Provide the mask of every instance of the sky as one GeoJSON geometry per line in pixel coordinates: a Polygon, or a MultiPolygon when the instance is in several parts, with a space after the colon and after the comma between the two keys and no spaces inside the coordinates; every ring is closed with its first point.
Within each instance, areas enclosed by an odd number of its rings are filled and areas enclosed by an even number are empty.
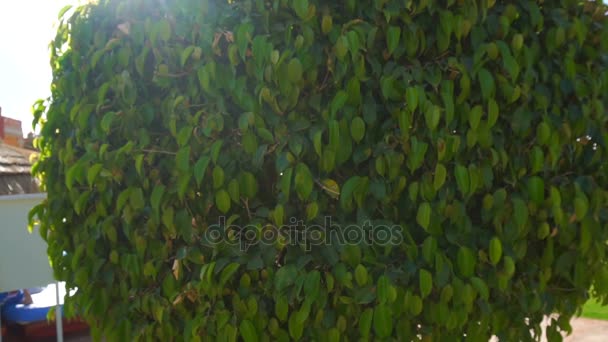
{"type": "Polygon", "coordinates": [[[0,0],[0,104],[3,116],[21,120],[23,129],[25,135],[32,131],[32,105],[37,99],[49,97],[50,93],[51,76],[49,44],[54,35],[59,11],[67,4],[77,4],[78,0],[0,0]]]}

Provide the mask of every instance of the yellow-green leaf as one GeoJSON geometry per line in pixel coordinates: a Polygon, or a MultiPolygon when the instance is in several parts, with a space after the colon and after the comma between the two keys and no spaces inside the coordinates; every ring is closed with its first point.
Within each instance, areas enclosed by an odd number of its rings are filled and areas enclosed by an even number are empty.
{"type": "Polygon", "coordinates": [[[424,202],[419,206],[416,218],[417,223],[426,230],[429,227],[431,214],[431,207],[429,203],[428,202],[424,202]]]}
{"type": "Polygon", "coordinates": [[[499,238],[498,237],[494,237],[490,240],[489,249],[489,257],[490,261],[493,265],[497,265],[499,262],[502,256],[502,244],[499,238]]]}
{"type": "Polygon", "coordinates": [[[426,297],[431,293],[433,282],[431,273],[424,269],[420,269],[419,272],[419,287],[421,295],[421,299],[426,297]]]}
{"type": "Polygon", "coordinates": [[[225,213],[226,213],[230,210],[231,204],[231,200],[229,195],[227,191],[222,189],[217,192],[215,196],[215,202],[216,206],[220,212],[225,213]]]}
{"type": "Polygon", "coordinates": [[[436,166],[434,175],[433,184],[435,190],[439,190],[443,185],[445,182],[447,175],[447,170],[443,164],[438,163],[436,166]]]}
{"type": "Polygon", "coordinates": [[[365,122],[360,117],[356,117],[352,120],[350,128],[351,136],[356,143],[360,142],[363,138],[365,134],[365,122]]]}

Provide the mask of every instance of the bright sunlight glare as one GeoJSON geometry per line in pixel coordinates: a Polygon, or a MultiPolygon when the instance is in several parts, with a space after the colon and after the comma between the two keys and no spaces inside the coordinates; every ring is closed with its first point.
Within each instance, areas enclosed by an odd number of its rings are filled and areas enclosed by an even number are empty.
{"type": "Polygon", "coordinates": [[[50,94],[51,70],[49,60],[49,44],[54,35],[59,11],[66,5],[74,5],[81,2],[77,0],[0,0],[0,104],[3,116],[14,118],[22,121],[23,130],[25,135],[33,131],[31,106],[38,98],[47,98],[50,94]]]}

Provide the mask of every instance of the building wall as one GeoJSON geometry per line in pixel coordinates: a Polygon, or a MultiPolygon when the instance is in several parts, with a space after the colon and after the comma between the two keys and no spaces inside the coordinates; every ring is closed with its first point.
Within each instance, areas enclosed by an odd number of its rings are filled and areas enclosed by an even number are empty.
{"type": "Polygon", "coordinates": [[[2,116],[1,107],[0,110],[0,139],[6,144],[13,146],[19,147],[23,147],[24,141],[22,128],[22,124],[20,120],[9,118],[2,116]]]}
{"type": "Polygon", "coordinates": [[[0,196],[0,215],[2,219],[0,245],[0,292],[46,285],[54,281],[46,252],[47,246],[41,237],[37,226],[32,233],[28,232],[28,212],[45,198],[45,194],[30,194],[32,195],[0,196]]]}

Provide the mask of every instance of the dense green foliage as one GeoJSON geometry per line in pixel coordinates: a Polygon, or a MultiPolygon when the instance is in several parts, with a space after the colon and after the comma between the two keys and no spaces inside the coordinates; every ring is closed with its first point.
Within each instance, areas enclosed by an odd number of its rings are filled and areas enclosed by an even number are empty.
{"type": "Polygon", "coordinates": [[[163,340],[289,340],[343,341],[423,338],[450,342],[466,335],[475,342],[496,335],[507,340],[528,340],[530,328],[538,333],[543,314],[559,313],[547,331],[553,340],[591,295],[608,302],[608,171],[606,165],[608,150],[608,23],[602,1],[384,0],[367,1],[275,0],[100,0],[65,15],[52,46],[52,99],[36,103],[41,157],[34,170],[43,179],[49,198],[31,212],[39,217],[56,276],[79,291],[68,303],[67,312],[80,314],[111,340],[148,337],[163,340]],[[354,223],[375,234],[381,226],[394,227],[392,245],[376,240],[353,243],[278,240],[260,244],[260,235],[295,219],[306,225],[324,225],[329,216],[333,225],[316,232],[341,232],[354,223]],[[213,231],[222,216],[227,225],[249,226],[247,236],[222,226],[213,231]],[[226,233],[220,242],[212,242],[210,231],[226,233]]]}

